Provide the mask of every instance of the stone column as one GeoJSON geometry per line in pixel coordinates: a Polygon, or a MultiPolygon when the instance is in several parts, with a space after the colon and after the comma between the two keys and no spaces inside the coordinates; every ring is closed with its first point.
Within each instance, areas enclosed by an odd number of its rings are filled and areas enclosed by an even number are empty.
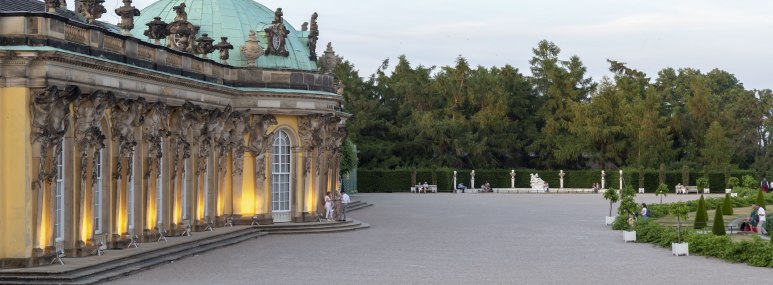
{"type": "Polygon", "coordinates": [[[605,185],[605,177],[606,175],[604,170],[602,170],[601,173],[601,189],[605,189],[606,188],[605,185]]]}
{"type": "Polygon", "coordinates": [[[515,189],[515,179],[516,173],[514,169],[513,170],[512,169],[510,173],[511,179],[511,188],[515,189]]]}
{"type": "Polygon", "coordinates": [[[564,174],[563,170],[560,170],[559,174],[560,180],[560,189],[563,189],[564,187],[564,180],[565,172],[564,174]]]}

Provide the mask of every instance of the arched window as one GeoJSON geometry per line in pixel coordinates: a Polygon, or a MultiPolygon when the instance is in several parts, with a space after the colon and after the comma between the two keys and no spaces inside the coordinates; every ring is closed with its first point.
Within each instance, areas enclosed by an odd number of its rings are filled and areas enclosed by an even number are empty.
{"type": "Polygon", "coordinates": [[[61,148],[62,148],[61,152],[57,154],[56,159],[55,205],[54,204],[55,236],[56,240],[63,240],[65,235],[64,232],[64,187],[65,183],[64,174],[65,169],[64,154],[65,145],[63,140],[61,148]]]}
{"type": "MultiPolygon", "coordinates": [[[[272,167],[272,211],[276,213],[286,212],[290,211],[291,197],[290,193],[291,185],[290,181],[291,173],[291,166],[290,141],[286,132],[280,130],[276,135],[273,142],[272,167]]],[[[288,214],[287,218],[290,219],[288,214]]],[[[280,222],[284,219],[280,219],[280,222]]]]}
{"type": "Polygon", "coordinates": [[[103,174],[103,151],[104,150],[100,149],[97,154],[96,165],[92,166],[96,168],[96,180],[94,184],[92,197],[93,201],[93,206],[92,210],[94,218],[94,234],[102,234],[102,212],[103,174]]]}

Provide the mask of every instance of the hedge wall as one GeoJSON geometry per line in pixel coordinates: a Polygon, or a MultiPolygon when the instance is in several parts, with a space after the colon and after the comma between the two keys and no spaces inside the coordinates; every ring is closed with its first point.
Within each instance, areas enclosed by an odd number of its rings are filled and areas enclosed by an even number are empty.
{"type": "MultiPolygon", "coordinates": [[[[442,168],[438,169],[419,169],[415,170],[403,169],[392,170],[358,169],[358,192],[406,192],[410,191],[414,171],[416,176],[416,183],[426,183],[438,186],[439,191],[451,191],[453,187],[453,169],[442,168]]],[[[565,170],[564,188],[589,188],[601,179],[599,170],[565,170]]],[[[500,169],[498,170],[476,170],[475,183],[476,188],[487,181],[495,188],[509,188],[511,185],[509,169],[500,169]]],[[[528,188],[530,183],[530,173],[536,173],[554,189],[558,188],[560,184],[558,171],[541,171],[526,169],[516,169],[516,174],[515,184],[516,188],[528,188]]],[[[708,172],[710,189],[711,193],[724,193],[726,176],[721,172],[708,172]]],[[[646,193],[653,193],[659,184],[659,172],[655,170],[644,170],[644,181],[643,185],[646,193]]],[[[631,185],[634,189],[639,188],[640,175],[638,169],[624,169],[624,185],[631,185]]],[[[665,182],[671,191],[677,183],[682,181],[682,170],[675,170],[665,172],[665,182]]],[[[615,170],[606,171],[606,187],[618,188],[619,171],[615,170]]],[[[457,183],[463,183],[469,187],[471,169],[457,169],[457,183]]],[[[730,176],[741,178],[745,175],[755,176],[753,171],[748,170],[730,171],[730,176]]],[[[695,185],[696,179],[702,177],[703,173],[691,171],[689,177],[690,185],[695,185]]]]}

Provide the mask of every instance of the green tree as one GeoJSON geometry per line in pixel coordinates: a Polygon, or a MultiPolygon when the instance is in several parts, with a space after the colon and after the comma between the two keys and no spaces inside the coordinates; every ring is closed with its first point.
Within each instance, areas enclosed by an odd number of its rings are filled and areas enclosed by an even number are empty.
{"type": "Polygon", "coordinates": [[[619,195],[618,195],[616,190],[612,189],[608,189],[604,192],[603,197],[604,199],[609,201],[609,214],[610,218],[612,216],[612,212],[613,204],[619,201],[619,195]]]}
{"type": "Polygon", "coordinates": [[[357,168],[358,162],[357,153],[355,145],[348,139],[345,139],[341,148],[341,153],[340,170],[342,174],[347,174],[356,168],[357,168]]]}
{"type": "Polygon", "coordinates": [[[717,121],[711,122],[711,124],[706,135],[704,147],[701,152],[703,156],[706,165],[708,165],[710,169],[718,171],[725,168],[729,163],[732,156],[731,151],[730,143],[725,134],[724,128],[717,121]]]}
{"type": "Polygon", "coordinates": [[[719,236],[726,235],[724,222],[723,217],[722,207],[717,207],[715,213],[715,215],[713,223],[712,231],[714,234],[719,236]]]}
{"type": "Polygon", "coordinates": [[[694,228],[698,229],[702,229],[706,227],[707,226],[708,216],[704,198],[702,194],[698,202],[695,218],[694,223],[694,228]]]}
{"type": "Polygon", "coordinates": [[[660,183],[655,192],[656,197],[657,196],[660,196],[660,204],[662,204],[662,201],[663,197],[667,196],[669,190],[667,185],[663,183],[660,183]]]}
{"type": "Polygon", "coordinates": [[[678,229],[677,234],[678,242],[681,243],[681,229],[682,221],[686,221],[688,218],[689,208],[686,203],[682,202],[671,203],[668,209],[669,214],[674,215],[677,219],[678,225],[678,229]]]}
{"type": "Polygon", "coordinates": [[[723,202],[722,206],[721,206],[723,214],[726,215],[733,215],[733,210],[731,198],[729,193],[727,193],[723,202]]]}
{"type": "Polygon", "coordinates": [[[760,190],[757,195],[756,200],[756,204],[763,208],[766,208],[766,204],[764,194],[764,192],[760,190]]]}
{"type": "Polygon", "coordinates": [[[638,212],[639,209],[635,199],[636,194],[633,188],[626,186],[621,190],[620,199],[620,205],[618,208],[618,214],[621,216],[626,216],[628,221],[628,228],[630,231],[633,226],[634,217],[638,212]]]}

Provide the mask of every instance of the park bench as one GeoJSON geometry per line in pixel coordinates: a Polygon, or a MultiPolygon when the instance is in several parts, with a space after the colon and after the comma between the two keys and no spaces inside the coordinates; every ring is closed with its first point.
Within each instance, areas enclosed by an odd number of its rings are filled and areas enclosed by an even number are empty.
{"type": "MultiPolygon", "coordinates": [[[[684,187],[684,194],[694,193],[697,194],[699,193],[698,190],[697,186],[681,186],[684,187]]],[[[678,187],[680,186],[676,185],[678,186],[675,186],[675,190],[676,194],[683,194],[681,193],[680,193],[678,187]]]]}
{"type": "Polygon", "coordinates": [[[426,194],[428,192],[437,193],[438,189],[437,190],[437,185],[427,185],[427,188],[429,188],[425,190],[423,189],[424,185],[423,184],[419,184],[415,186],[410,188],[411,190],[411,192],[421,193],[423,190],[426,194]]]}

